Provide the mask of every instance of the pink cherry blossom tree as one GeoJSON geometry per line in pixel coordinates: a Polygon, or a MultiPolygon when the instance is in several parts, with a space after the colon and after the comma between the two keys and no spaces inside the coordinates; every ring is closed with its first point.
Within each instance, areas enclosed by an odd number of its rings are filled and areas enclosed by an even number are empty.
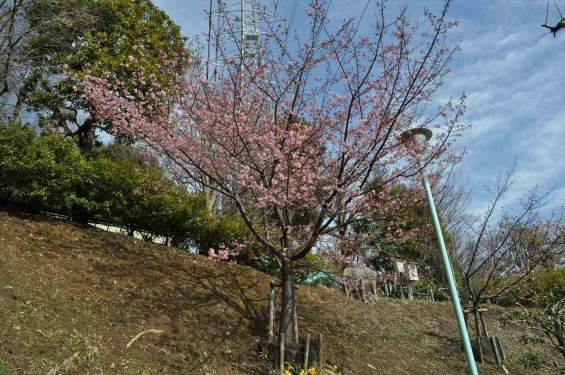
{"type": "Polygon", "coordinates": [[[354,20],[347,20],[333,30],[326,13],[327,5],[322,1],[312,1],[306,13],[310,20],[310,28],[295,38],[296,50],[284,45],[284,36],[276,29],[269,34],[274,42],[263,49],[260,58],[230,58],[226,51],[234,45],[218,45],[219,56],[225,56],[224,67],[208,80],[194,59],[191,71],[176,78],[174,88],[167,90],[158,88],[158,82],[153,82],[141,101],[105,77],[88,77],[83,87],[100,117],[111,121],[116,132],[140,140],[182,172],[186,178],[218,193],[224,203],[235,207],[258,242],[278,262],[282,277],[282,309],[280,330],[290,342],[294,338],[292,318],[295,307],[294,264],[316,248],[322,238],[347,233],[344,229],[374,211],[393,212],[400,202],[384,198],[391,183],[400,184],[418,174],[416,158],[432,172],[435,166],[454,161],[448,149],[466,127],[459,122],[464,110],[464,98],[437,105],[433,98],[449,71],[447,66],[457,46],[447,47],[446,34],[456,24],[446,19],[450,1],[446,1],[438,15],[425,11],[425,21],[411,26],[403,9],[395,19],[386,20],[387,9],[381,3],[372,35],[360,36],[354,20]],[[427,126],[435,129],[435,143],[417,153],[401,144],[398,135],[413,126],[427,126]]]}

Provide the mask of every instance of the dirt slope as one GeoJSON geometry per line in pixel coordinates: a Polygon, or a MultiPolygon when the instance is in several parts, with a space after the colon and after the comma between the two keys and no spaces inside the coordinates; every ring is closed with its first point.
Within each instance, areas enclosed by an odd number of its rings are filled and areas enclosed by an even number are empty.
{"type": "MultiPolygon", "coordinates": [[[[95,229],[37,217],[0,213],[0,374],[152,374],[268,374],[268,367],[259,354],[259,341],[265,334],[266,306],[269,277],[254,270],[236,265],[215,263],[176,249],[148,243],[95,229]],[[135,335],[150,329],[162,331],[145,333],[126,349],[126,345],[135,335]]],[[[325,339],[325,357],[328,363],[338,365],[344,374],[417,375],[465,374],[465,357],[457,344],[457,332],[450,304],[386,299],[370,304],[349,300],[338,290],[301,286],[299,293],[299,328],[313,333],[323,332],[325,339]]],[[[512,374],[534,374],[536,370],[526,369],[517,362],[530,350],[517,341],[524,333],[515,327],[503,331],[496,320],[501,311],[494,309],[491,313],[490,330],[504,340],[509,357],[506,366],[512,374]]],[[[480,374],[503,374],[498,365],[480,365],[480,374]]],[[[550,348],[539,346],[530,348],[550,364],[550,348]]],[[[557,373],[555,369],[542,369],[539,374],[557,373]]]]}

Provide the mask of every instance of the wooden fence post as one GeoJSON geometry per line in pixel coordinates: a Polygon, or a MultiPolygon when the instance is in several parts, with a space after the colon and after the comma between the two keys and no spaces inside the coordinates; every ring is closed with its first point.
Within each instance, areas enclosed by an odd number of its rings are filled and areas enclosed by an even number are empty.
{"type": "Polygon", "coordinates": [[[310,339],[310,335],[307,331],[305,338],[305,349],[304,354],[303,369],[307,371],[308,369],[309,361],[309,357],[310,339]]]}
{"type": "Polygon", "coordinates": [[[294,340],[295,344],[297,344],[299,340],[298,328],[297,315],[296,307],[296,303],[295,303],[293,311],[293,324],[294,336],[294,340]]]}
{"type": "Polygon", "coordinates": [[[499,337],[495,337],[495,339],[498,349],[499,349],[502,361],[506,361],[506,356],[503,348],[502,343],[499,337]]]}
{"type": "Polygon", "coordinates": [[[274,303],[275,295],[274,282],[272,281],[270,282],[269,301],[269,318],[268,335],[268,339],[269,343],[273,343],[274,341],[274,316],[275,310],[274,303]]]}
{"type": "Polygon", "coordinates": [[[318,337],[319,339],[319,366],[320,374],[323,374],[323,337],[322,333],[319,333],[318,337]]]}
{"type": "Polygon", "coordinates": [[[412,281],[407,281],[406,283],[407,295],[408,299],[412,300],[414,299],[413,294],[413,292],[412,281]]]}
{"type": "Polygon", "coordinates": [[[364,302],[367,303],[368,303],[368,301],[366,297],[365,286],[365,281],[362,277],[360,280],[361,286],[361,294],[364,302]]]}
{"type": "Polygon", "coordinates": [[[496,362],[496,364],[500,364],[502,363],[501,356],[499,349],[496,342],[495,338],[491,336],[489,339],[490,342],[493,350],[496,362]]]}
{"type": "Polygon", "coordinates": [[[283,333],[280,334],[279,359],[279,367],[281,374],[284,370],[285,348],[285,334],[283,333]]]}
{"type": "Polygon", "coordinates": [[[485,337],[488,337],[489,335],[484,321],[483,314],[486,310],[487,309],[478,309],[479,313],[480,320],[481,324],[485,337]]]}

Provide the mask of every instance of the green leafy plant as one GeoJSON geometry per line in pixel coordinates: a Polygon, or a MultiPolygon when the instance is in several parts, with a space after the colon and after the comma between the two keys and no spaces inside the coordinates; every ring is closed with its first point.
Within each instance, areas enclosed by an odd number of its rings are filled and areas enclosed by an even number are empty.
{"type": "Polygon", "coordinates": [[[527,309],[520,304],[520,310],[513,311],[510,315],[505,318],[505,322],[514,322],[532,331],[541,332],[547,337],[549,344],[565,357],[565,298],[561,299],[556,299],[552,297],[552,293],[548,293],[539,297],[536,302],[539,309],[527,309]]]}
{"type": "Polygon", "coordinates": [[[526,282],[518,285],[508,290],[500,299],[498,303],[505,306],[513,306],[517,302],[524,306],[535,306],[540,297],[547,298],[549,292],[555,298],[565,298],[565,268],[541,268],[532,274],[531,278],[526,282]],[[541,297],[545,295],[547,297],[541,297]]]}
{"type": "Polygon", "coordinates": [[[268,359],[268,355],[269,353],[267,348],[262,348],[262,349],[259,354],[259,357],[264,360],[266,360],[268,359]]]}
{"type": "Polygon", "coordinates": [[[95,152],[83,154],[72,140],[47,132],[38,134],[35,128],[14,123],[0,123],[0,206],[11,207],[27,212],[58,211],[75,221],[85,223],[94,216],[123,223],[128,233],[140,232],[147,241],[161,236],[166,244],[179,245],[184,243],[186,247],[206,255],[211,248],[218,249],[221,245],[230,246],[233,242],[247,244],[239,253],[236,261],[270,273],[276,268],[272,260],[254,257],[254,244],[249,230],[241,218],[228,213],[218,214],[208,211],[205,196],[189,193],[184,186],[175,185],[152,159],[135,147],[122,144],[98,147],[95,152]]]}
{"type": "Polygon", "coordinates": [[[525,335],[520,338],[520,342],[521,342],[524,344],[537,344],[544,345],[546,341],[545,340],[545,339],[538,337],[534,335],[525,335]]]}
{"type": "Polygon", "coordinates": [[[531,352],[528,352],[526,355],[518,360],[518,363],[522,365],[523,367],[528,368],[538,369],[542,367],[541,358],[540,360],[539,354],[531,352]]]}

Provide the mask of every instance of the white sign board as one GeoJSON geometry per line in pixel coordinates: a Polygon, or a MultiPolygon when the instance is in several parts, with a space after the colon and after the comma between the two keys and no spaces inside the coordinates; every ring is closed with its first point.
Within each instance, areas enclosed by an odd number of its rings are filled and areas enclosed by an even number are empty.
{"type": "Polygon", "coordinates": [[[405,276],[407,281],[418,281],[419,279],[418,275],[417,266],[415,263],[406,263],[405,266],[405,271],[406,269],[405,276]]]}
{"type": "Polygon", "coordinates": [[[395,261],[394,260],[393,265],[394,272],[400,273],[404,273],[405,271],[405,263],[401,261],[395,261]]]}

